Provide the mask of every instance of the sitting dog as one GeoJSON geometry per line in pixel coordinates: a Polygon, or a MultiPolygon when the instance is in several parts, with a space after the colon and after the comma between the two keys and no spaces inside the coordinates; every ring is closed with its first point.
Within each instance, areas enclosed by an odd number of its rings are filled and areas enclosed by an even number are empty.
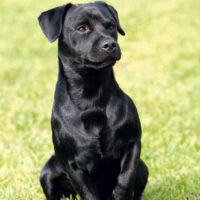
{"type": "Polygon", "coordinates": [[[58,50],[59,72],[55,95],[51,121],[55,153],[47,162],[41,172],[40,181],[47,200],[59,200],[63,195],[66,197],[78,195],[84,200],[140,200],[148,178],[148,170],[144,162],[140,159],[141,145],[141,127],[140,122],[136,108],[130,97],[123,92],[118,85],[115,79],[112,67],[121,56],[121,51],[117,41],[117,34],[126,35],[121,27],[116,10],[111,6],[102,1],[92,3],[75,5],[70,3],[44,12],[39,16],[39,23],[43,32],[51,43],[58,39],[58,50]]]}

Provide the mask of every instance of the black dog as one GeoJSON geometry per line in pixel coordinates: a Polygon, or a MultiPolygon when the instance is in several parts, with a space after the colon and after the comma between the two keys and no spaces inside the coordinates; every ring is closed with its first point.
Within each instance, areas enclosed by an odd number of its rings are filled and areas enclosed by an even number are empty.
{"type": "Polygon", "coordinates": [[[59,37],[58,46],[59,74],[56,89],[51,121],[53,134],[53,141],[55,150],[55,154],[48,161],[41,172],[40,181],[44,192],[48,200],[59,200],[63,195],[67,196],[79,194],[83,200],[132,200],[134,194],[134,200],[139,200],[147,182],[148,174],[148,170],[145,164],[140,160],[141,142],[141,127],[137,111],[135,106],[131,99],[122,91],[115,80],[112,67],[121,56],[120,48],[117,42],[117,32],[125,36],[125,34],[119,23],[117,12],[113,7],[103,2],[94,2],[96,3],[80,4],[76,5],[70,4],[55,8],[42,13],[39,18],[39,23],[42,30],[50,42],[54,42],[59,37]]]}

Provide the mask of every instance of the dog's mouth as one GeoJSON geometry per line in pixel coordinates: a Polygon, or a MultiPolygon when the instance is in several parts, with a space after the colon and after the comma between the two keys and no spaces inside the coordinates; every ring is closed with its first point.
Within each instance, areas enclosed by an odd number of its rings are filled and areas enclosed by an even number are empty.
{"type": "Polygon", "coordinates": [[[120,60],[121,56],[121,52],[119,47],[114,50],[115,51],[109,52],[103,52],[99,50],[95,50],[95,48],[91,53],[91,51],[87,54],[83,60],[84,64],[89,67],[92,68],[96,69],[100,69],[104,68],[111,67],[115,64],[117,60],[120,60]]]}
{"type": "Polygon", "coordinates": [[[111,67],[116,63],[116,59],[111,59],[97,62],[89,60],[90,59],[86,59],[84,63],[85,66],[89,68],[92,68],[97,70],[99,69],[111,67]]]}

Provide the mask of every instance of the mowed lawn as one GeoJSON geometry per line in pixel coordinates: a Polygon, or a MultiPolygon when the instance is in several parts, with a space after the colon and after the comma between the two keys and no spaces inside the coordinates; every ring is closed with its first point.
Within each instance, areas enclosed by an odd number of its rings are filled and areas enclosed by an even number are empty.
{"type": "MultiPolygon", "coordinates": [[[[134,101],[138,109],[143,129],[143,146],[141,158],[147,163],[150,173],[149,181],[144,194],[144,200],[200,200],[200,4],[199,0],[133,0],[113,1],[107,1],[115,6],[119,13],[121,24],[126,33],[125,37],[119,36],[119,41],[123,53],[122,58],[114,67],[117,80],[124,91],[128,93],[134,101]]],[[[39,175],[41,168],[53,152],[51,136],[50,120],[54,91],[57,78],[57,43],[49,44],[38,26],[37,17],[43,11],[67,2],[59,0],[40,1],[36,0],[0,0],[0,7],[0,200],[45,200],[39,181],[39,175]]]]}

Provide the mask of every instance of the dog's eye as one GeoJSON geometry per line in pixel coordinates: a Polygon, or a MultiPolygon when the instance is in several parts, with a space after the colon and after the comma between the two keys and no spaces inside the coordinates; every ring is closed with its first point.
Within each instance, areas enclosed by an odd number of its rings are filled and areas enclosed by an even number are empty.
{"type": "Polygon", "coordinates": [[[108,30],[114,30],[115,28],[116,27],[112,24],[109,24],[108,28],[110,29],[108,30]]]}
{"type": "Polygon", "coordinates": [[[78,26],[76,30],[79,32],[83,33],[87,31],[88,29],[89,28],[85,25],[81,25],[79,26],[78,26]]]}

